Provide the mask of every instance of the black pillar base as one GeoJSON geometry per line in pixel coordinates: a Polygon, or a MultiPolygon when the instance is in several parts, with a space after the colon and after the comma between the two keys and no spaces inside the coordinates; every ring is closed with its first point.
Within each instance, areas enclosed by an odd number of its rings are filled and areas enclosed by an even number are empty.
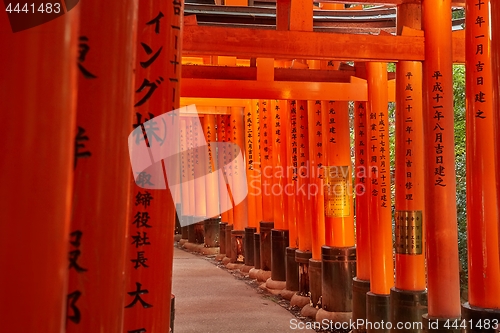
{"type": "Polygon", "coordinates": [[[309,261],[312,257],[312,253],[308,251],[295,250],[295,259],[298,264],[299,268],[299,290],[298,295],[309,297],[310,288],[309,277],[309,261]]]}
{"type": "Polygon", "coordinates": [[[466,302],[467,303],[462,304],[462,318],[464,321],[464,326],[466,326],[465,332],[474,332],[496,333],[495,328],[495,323],[498,323],[497,332],[500,327],[500,310],[496,309],[490,309],[475,307],[466,302]]]}
{"type": "Polygon", "coordinates": [[[394,325],[391,329],[391,333],[402,332],[422,333],[422,326],[415,324],[421,322],[422,317],[427,311],[427,291],[410,291],[397,289],[393,287],[390,294],[391,321],[394,325]],[[396,323],[402,323],[409,326],[398,328],[396,323]]]}
{"type": "Polygon", "coordinates": [[[286,281],[286,264],[285,260],[286,254],[286,247],[289,242],[288,234],[288,230],[282,230],[272,229],[271,232],[271,279],[274,281],[286,281]]]}
{"type": "Polygon", "coordinates": [[[231,233],[233,229],[233,224],[227,224],[225,228],[225,240],[226,246],[225,250],[226,257],[230,258],[231,256],[231,247],[232,249],[231,240],[231,233]]]}
{"type": "Polygon", "coordinates": [[[171,301],[170,308],[171,306],[170,313],[170,333],[173,333],[174,331],[175,312],[175,295],[171,294],[171,301]]]}
{"type": "Polygon", "coordinates": [[[322,306],[324,310],[331,312],[352,312],[352,301],[353,297],[352,288],[353,279],[356,275],[356,247],[336,247],[322,246],[322,283],[323,287],[322,296],[322,306]]]}
{"type": "Polygon", "coordinates": [[[204,231],[204,221],[199,222],[194,224],[195,238],[195,243],[200,244],[204,244],[205,240],[203,239],[205,238],[204,231]]]}
{"type": "Polygon", "coordinates": [[[219,219],[213,218],[214,219],[209,219],[204,221],[204,241],[205,247],[219,247],[219,240],[220,236],[219,231],[220,233],[219,219]]]}
{"type": "Polygon", "coordinates": [[[231,233],[231,262],[234,263],[239,263],[243,264],[244,262],[244,255],[245,257],[244,248],[244,235],[245,231],[243,230],[232,230],[231,233]]]}
{"type": "Polygon", "coordinates": [[[388,333],[390,332],[391,325],[386,323],[390,323],[390,295],[381,295],[368,292],[366,295],[366,312],[367,320],[365,324],[366,332],[369,333],[381,332],[388,333]]]}
{"type": "MultiPolygon", "coordinates": [[[[370,290],[370,281],[362,280],[355,277],[352,281],[352,318],[353,322],[364,321],[366,321],[366,295],[370,290]]],[[[355,332],[360,333],[366,333],[366,328],[362,325],[356,325],[355,332]]]]}
{"type": "Polygon", "coordinates": [[[260,260],[261,258],[260,265],[260,269],[268,271],[272,270],[271,269],[271,231],[274,227],[274,222],[260,222],[260,260]]]}
{"type": "Polygon", "coordinates": [[[309,261],[309,278],[311,298],[312,306],[321,308],[322,306],[322,260],[316,260],[311,258],[309,261]]]}
{"type": "Polygon", "coordinates": [[[260,233],[255,233],[254,236],[254,267],[255,269],[259,269],[261,268],[261,264],[260,245],[260,233]]]}
{"type": "Polygon", "coordinates": [[[254,235],[256,231],[256,228],[252,227],[245,227],[244,245],[245,261],[245,265],[250,266],[254,266],[255,260],[254,246],[255,247],[254,235]]]}
{"type": "Polygon", "coordinates": [[[456,318],[430,318],[427,313],[422,316],[423,332],[426,333],[463,333],[461,326],[456,326],[459,328],[451,327],[454,325],[449,325],[456,320],[459,325],[462,320],[460,317],[456,318]]]}
{"type": "Polygon", "coordinates": [[[286,250],[286,289],[292,291],[299,291],[299,275],[298,270],[299,272],[298,264],[295,260],[295,256],[296,248],[287,247],[286,250]]]}
{"type": "Polygon", "coordinates": [[[196,243],[196,239],[195,224],[193,224],[194,217],[192,216],[186,216],[186,218],[188,225],[188,242],[193,244],[196,243]]]}
{"type": "Polygon", "coordinates": [[[229,224],[226,222],[220,222],[219,227],[219,253],[222,254],[226,254],[226,226],[229,224]]]}

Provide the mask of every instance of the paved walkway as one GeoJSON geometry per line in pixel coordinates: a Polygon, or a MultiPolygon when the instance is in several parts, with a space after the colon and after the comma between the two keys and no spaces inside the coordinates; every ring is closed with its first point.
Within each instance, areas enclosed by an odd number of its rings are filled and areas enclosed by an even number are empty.
{"type": "Polygon", "coordinates": [[[264,294],[260,294],[253,288],[243,281],[236,278],[223,269],[219,268],[202,257],[188,253],[175,247],[174,256],[173,279],[173,293],[176,297],[175,302],[175,315],[174,332],[179,333],[237,333],[270,332],[274,333],[289,332],[314,332],[313,330],[299,329],[295,323],[300,323],[290,312],[274,302],[264,294]]]}

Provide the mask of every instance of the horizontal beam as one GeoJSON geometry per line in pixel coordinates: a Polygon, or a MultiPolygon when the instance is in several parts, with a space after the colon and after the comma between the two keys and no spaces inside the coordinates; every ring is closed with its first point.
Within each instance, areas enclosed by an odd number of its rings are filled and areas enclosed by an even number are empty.
{"type": "MultiPolygon", "coordinates": [[[[182,65],[182,78],[212,79],[235,80],[257,80],[257,67],[239,67],[217,66],[189,65],[182,65]]],[[[275,81],[299,81],[322,82],[350,82],[350,77],[355,75],[355,70],[322,70],[302,69],[280,68],[274,68],[274,77],[275,81]]]]}
{"type": "MultiPolygon", "coordinates": [[[[281,31],[261,29],[228,28],[188,25],[184,27],[183,50],[183,55],[217,55],[258,58],[297,59],[341,60],[350,61],[384,61],[391,62],[403,60],[412,61],[424,61],[424,37],[408,36],[342,34],[335,33],[292,31],[281,31]]],[[[453,59],[457,62],[465,62],[465,53],[464,38],[454,38],[453,59]]]]}
{"type": "MultiPolygon", "coordinates": [[[[240,99],[244,100],[253,99],[300,100],[325,100],[348,101],[367,101],[367,85],[365,80],[357,79],[351,83],[311,82],[260,81],[248,80],[244,81],[234,80],[187,79],[181,79],[181,104],[186,105],[186,101],[195,104],[198,97],[203,100],[211,98],[224,99],[223,101],[229,99],[240,99]]],[[[394,79],[389,81],[389,100],[394,102],[394,79]]],[[[218,105],[215,100],[211,105],[226,106],[240,106],[241,102],[234,105],[218,105]]]]}

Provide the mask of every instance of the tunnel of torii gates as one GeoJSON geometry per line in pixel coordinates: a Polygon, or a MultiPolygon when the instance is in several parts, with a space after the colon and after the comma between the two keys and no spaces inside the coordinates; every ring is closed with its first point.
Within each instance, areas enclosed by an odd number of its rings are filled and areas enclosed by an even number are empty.
{"type": "MultiPolygon", "coordinates": [[[[313,30],[313,3],[309,0],[277,0],[275,29],[197,25],[196,16],[183,16],[183,2],[85,0],[63,15],[33,27],[12,32],[7,13],[0,17],[0,101],[4,122],[2,143],[0,265],[2,332],[167,332],[170,328],[173,246],[175,225],[184,247],[220,254],[216,258],[264,281],[269,290],[279,290],[295,304],[314,309],[315,320],[330,319],[336,322],[367,319],[356,331],[449,331],[492,332],[500,316],[500,284],[498,235],[500,120],[500,2],[487,0],[390,2],[397,7],[396,35],[381,31],[378,35],[313,30]],[[457,232],[452,63],[466,63],[467,216],[469,300],[461,305],[457,232]],[[388,102],[395,102],[395,168],[390,167],[388,102]],[[466,7],[466,30],[452,32],[451,6],[466,7]],[[129,151],[144,153],[133,173],[129,151]],[[163,160],[162,149],[173,149],[181,153],[163,160]],[[387,62],[396,62],[396,74],[387,72],[387,62]],[[392,178],[395,185],[395,201],[391,201],[392,178]]],[[[320,8],[340,14],[347,6],[326,2],[320,8]]],[[[246,1],[227,0],[225,5],[246,6],[246,1]]],[[[357,7],[350,13],[365,12],[357,7]]]]}

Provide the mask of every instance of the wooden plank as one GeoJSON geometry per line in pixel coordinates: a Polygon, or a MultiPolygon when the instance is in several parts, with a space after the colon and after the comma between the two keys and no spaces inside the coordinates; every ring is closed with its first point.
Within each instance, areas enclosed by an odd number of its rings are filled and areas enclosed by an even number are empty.
{"type": "MultiPolygon", "coordinates": [[[[339,60],[352,61],[365,61],[369,60],[394,62],[399,60],[416,61],[424,61],[424,37],[414,36],[363,35],[297,31],[280,31],[260,29],[228,28],[201,26],[184,26],[183,55],[224,55],[242,57],[252,57],[298,59],[339,60]]],[[[465,62],[465,40],[458,36],[454,39],[453,58],[455,62],[465,62]]]]}

